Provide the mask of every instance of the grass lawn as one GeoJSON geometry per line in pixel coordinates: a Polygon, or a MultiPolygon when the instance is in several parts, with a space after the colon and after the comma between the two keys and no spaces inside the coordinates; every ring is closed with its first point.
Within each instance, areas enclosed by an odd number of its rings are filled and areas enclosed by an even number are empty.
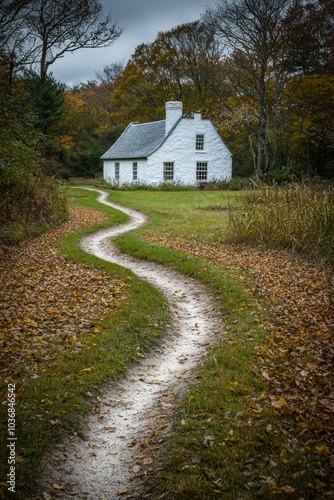
{"type": "Polygon", "coordinates": [[[173,192],[140,191],[132,192],[112,191],[112,200],[140,210],[148,214],[152,222],[151,226],[143,228],[142,232],[146,235],[151,233],[173,237],[185,237],[192,240],[197,239],[204,242],[215,245],[224,239],[225,230],[228,223],[228,210],[238,206],[238,200],[245,195],[241,192],[217,191],[195,191],[173,192]]]}

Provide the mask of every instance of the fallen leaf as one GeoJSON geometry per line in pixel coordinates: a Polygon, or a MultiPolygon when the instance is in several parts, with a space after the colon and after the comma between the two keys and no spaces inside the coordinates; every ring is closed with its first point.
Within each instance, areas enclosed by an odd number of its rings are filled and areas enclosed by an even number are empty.
{"type": "Polygon", "coordinates": [[[269,376],[267,371],[265,370],[262,371],[262,375],[266,380],[270,381],[268,380],[271,380],[270,376],[269,376]]]}
{"type": "Polygon", "coordinates": [[[128,490],[129,489],[122,489],[117,491],[117,495],[122,495],[127,494],[128,490]]]}
{"type": "Polygon", "coordinates": [[[60,485],[56,483],[53,483],[52,485],[55,490],[64,490],[65,488],[65,486],[64,485],[60,485]]]}
{"type": "Polygon", "coordinates": [[[286,403],[286,402],[284,398],[281,398],[280,400],[272,402],[272,406],[276,408],[276,409],[280,409],[287,404],[286,403]]]}
{"type": "Polygon", "coordinates": [[[329,447],[326,445],[322,445],[320,446],[316,446],[315,449],[318,454],[328,453],[329,451],[329,447]]]}
{"type": "Polygon", "coordinates": [[[293,494],[296,490],[296,489],[290,486],[285,486],[278,489],[281,491],[283,491],[288,494],[293,494]]]}

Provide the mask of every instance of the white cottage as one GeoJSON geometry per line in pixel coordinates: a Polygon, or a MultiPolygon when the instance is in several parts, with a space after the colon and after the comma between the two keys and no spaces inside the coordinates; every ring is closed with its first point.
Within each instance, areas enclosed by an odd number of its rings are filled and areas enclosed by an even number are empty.
{"type": "Polygon", "coordinates": [[[217,131],[211,120],[203,118],[200,112],[195,112],[191,115],[182,114],[182,102],[171,101],[165,103],[166,115],[165,120],[141,124],[131,123],[119,138],[101,158],[103,162],[103,177],[107,182],[120,184],[137,182],[152,185],[164,182],[179,182],[185,184],[192,184],[217,180],[230,180],[232,173],[232,155],[217,131]]]}

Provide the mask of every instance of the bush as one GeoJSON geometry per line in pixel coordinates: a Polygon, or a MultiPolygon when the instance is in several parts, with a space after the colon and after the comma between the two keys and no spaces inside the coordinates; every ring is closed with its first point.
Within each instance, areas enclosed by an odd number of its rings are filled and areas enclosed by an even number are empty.
{"type": "Polygon", "coordinates": [[[49,229],[56,226],[68,218],[68,207],[65,193],[60,191],[59,187],[54,179],[46,176],[41,171],[39,165],[32,161],[29,165],[19,164],[3,167],[0,171],[0,243],[5,244],[12,244],[36,235],[49,229]]]}

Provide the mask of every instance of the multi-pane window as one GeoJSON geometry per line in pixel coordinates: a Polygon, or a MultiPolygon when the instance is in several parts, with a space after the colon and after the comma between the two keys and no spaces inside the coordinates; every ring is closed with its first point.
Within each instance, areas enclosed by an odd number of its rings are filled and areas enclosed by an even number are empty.
{"type": "Polygon", "coordinates": [[[208,163],[206,162],[197,162],[196,167],[196,180],[199,181],[207,181],[207,177],[208,163]]]}
{"type": "Polygon", "coordinates": [[[201,151],[199,150],[204,150],[204,134],[197,134],[196,137],[196,150],[201,151]]]}
{"type": "Polygon", "coordinates": [[[115,164],[115,180],[118,181],[120,176],[120,164],[121,163],[117,162],[115,164]]]}
{"type": "Polygon", "coordinates": [[[172,180],[174,179],[174,162],[164,162],[163,169],[163,177],[165,181],[172,180]]]}
{"type": "Polygon", "coordinates": [[[138,164],[137,162],[133,162],[133,181],[136,181],[138,178],[138,164]]]}

